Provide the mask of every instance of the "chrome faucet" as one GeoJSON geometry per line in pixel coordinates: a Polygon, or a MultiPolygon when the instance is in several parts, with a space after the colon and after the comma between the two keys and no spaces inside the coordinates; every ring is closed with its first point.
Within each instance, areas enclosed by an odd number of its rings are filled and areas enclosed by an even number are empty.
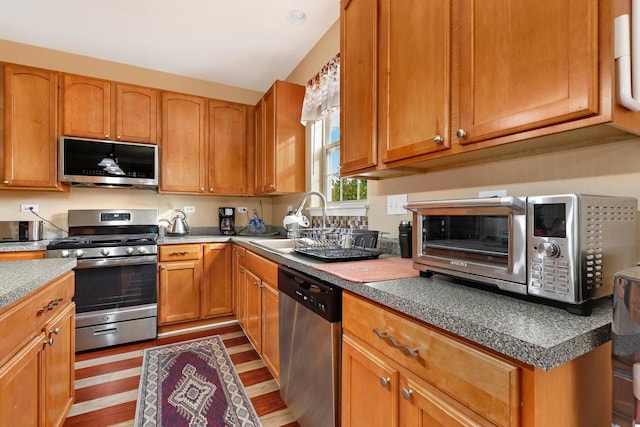
{"type": "Polygon", "coordinates": [[[321,228],[326,228],[326,206],[327,202],[325,197],[321,192],[311,191],[305,194],[296,210],[288,212],[283,221],[283,225],[287,231],[287,237],[292,238],[298,238],[298,229],[300,226],[305,227],[309,227],[310,223],[309,219],[301,213],[306,202],[312,195],[316,195],[321,199],[322,205],[322,219],[321,228]]]}

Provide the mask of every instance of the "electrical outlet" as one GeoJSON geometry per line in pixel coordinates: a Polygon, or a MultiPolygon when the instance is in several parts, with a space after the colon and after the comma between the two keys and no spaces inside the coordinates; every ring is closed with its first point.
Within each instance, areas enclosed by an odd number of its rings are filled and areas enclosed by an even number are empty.
{"type": "Polygon", "coordinates": [[[238,213],[246,213],[248,212],[248,208],[246,207],[238,207],[237,209],[238,213]]]}
{"type": "Polygon", "coordinates": [[[407,194],[402,194],[398,195],[393,195],[387,196],[387,215],[397,215],[406,214],[407,210],[403,208],[403,204],[407,202],[407,194]]]}
{"type": "Polygon", "coordinates": [[[184,212],[187,213],[195,213],[196,211],[196,207],[194,206],[184,206],[184,212]]]}
{"type": "Polygon", "coordinates": [[[21,212],[38,212],[38,205],[36,204],[21,204],[20,206],[21,212]]]}

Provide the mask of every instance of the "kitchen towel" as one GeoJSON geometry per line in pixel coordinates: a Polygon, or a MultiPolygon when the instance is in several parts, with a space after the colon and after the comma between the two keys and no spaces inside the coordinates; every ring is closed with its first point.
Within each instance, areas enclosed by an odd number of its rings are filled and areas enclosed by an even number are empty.
{"type": "Polygon", "coordinates": [[[413,260],[396,257],[378,259],[318,264],[312,264],[312,267],[318,270],[324,271],[346,280],[363,283],[414,277],[419,275],[419,271],[413,268],[413,260]]]}

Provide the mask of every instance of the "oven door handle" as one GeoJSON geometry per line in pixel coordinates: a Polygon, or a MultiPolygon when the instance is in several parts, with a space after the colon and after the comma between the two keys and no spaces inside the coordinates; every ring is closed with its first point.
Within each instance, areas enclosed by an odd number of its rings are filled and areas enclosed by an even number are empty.
{"type": "Polygon", "coordinates": [[[524,212],[526,209],[526,201],[520,198],[509,196],[503,197],[492,197],[472,199],[464,199],[441,201],[433,201],[411,202],[405,204],[404,207],[409,210],[419,212],[425,209],[436,209],[445,208],[449,209],[454,208],[469,208],[473,207],[490,208],[509,208],[515,211],[519,211],[524,212]]]}
{"type": "Polygon", "coordinates": [[[109,258],[93,259],[78,259],[76,269],[84,269],[108,267],[123,266],[148,265],[157,263],[157,255],[146,255],[144,256],[109,258]]]}

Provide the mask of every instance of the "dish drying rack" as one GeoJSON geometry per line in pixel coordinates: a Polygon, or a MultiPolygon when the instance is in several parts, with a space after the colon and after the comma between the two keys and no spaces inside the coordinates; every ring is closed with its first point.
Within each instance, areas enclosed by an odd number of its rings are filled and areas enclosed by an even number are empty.
{"type": "Polygon", "coordinates": [[[340,228],[315,228],[313,229],[302,229],[298,230],[299,237],[295,239],[295,243],[294,250],[299,253],[328,262],[348,261],[378,258],[382,252],[380,249],[380,236],[385,233],[377,231],[340,228]]]}

